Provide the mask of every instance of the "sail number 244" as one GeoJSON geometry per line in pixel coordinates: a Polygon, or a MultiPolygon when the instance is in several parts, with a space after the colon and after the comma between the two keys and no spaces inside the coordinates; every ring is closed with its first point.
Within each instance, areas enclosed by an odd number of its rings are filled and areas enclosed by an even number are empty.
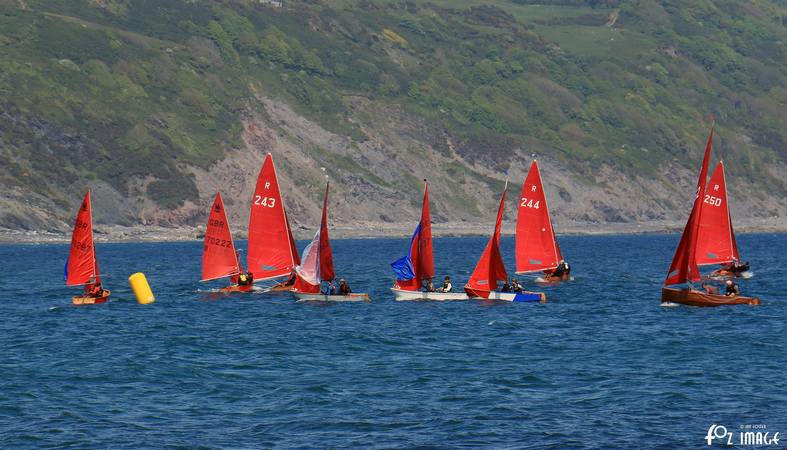
{"type": "Polygon", "coordinates": [[[254,200],[254,205],[267,206],[265,207],[274,208],[276,199],[272,197],[263,197],[259,195],[255,195],[254,200]]]}
{"type": "Polygon", "coordinates": [[[539,200],[533,201],[533,199],[529,199],[524,197],[521,198],[520,206],[522,207],[526,207],[530,208],[539,209],[540,205],[540,201],[539,200]]]}

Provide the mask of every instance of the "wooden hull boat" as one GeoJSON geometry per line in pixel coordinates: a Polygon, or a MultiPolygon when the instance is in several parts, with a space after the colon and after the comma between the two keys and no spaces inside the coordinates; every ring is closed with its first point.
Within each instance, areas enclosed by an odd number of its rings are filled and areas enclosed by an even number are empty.
{"type": "Polygon", "coordinates": [[[292,294],[295,296],[297,301],[302,302],[310,301],[327,302],[369,302],[370,300],[369,295],[365,293],[352,293],[348,295],[340,295],[336,294],[332,295],[328,295],[320,293],[315,293],[293,292],[292,294]]]}
{"type": "Polygon", "coordinates": [[[292,280],[288,280],[277,284],[268,289],[267,290],[267,291],[272,292],[287,292],[291,290],[294,284],[294,279],[292,280]]]}
{"type": "Polygon", "coordinates": [[[231,285],[220,289],[219,292],[224,293],[244,293],[253,291],[254,288],[253,283],[249,285],[231,285]]]}
{"type": "Polygon", "coordinates": [[[692,289],[684,288],[682,289],[662,287],[661,303],[676,303],[690,306],[707,307],[742,304],[755,305],[760,305],[760,299],[738,295],[734,296],[729,296],[718,294],[712,294],[692,289]]]}
{"type": "Polygon", "coordinates": [[[469,300],[469,298],[465,292],[428,292],[404,290],[395,288],[391,288],[396,300],[399,301],[423,301],[427,300],[432,301],[444,301],[469,300]]]}
{"type": "Polygon", "coordinates": [[[516,302],[535,302],[546,303],[546,294],[539,292],[524,291],[516,293],[510,292],[486,291],[471,288],[466,286],[465,291],[470,298],[492,300],[516,302]]]}
{"type": "Polygon", "coordinates": [[[105,290],[103,294],[99,297],[89,296],[76,296],[72,297],[72,305],[86,305],[106,303],[111,293],[109,290],[105,290]]]}
{"type": "Polygon", "coordinates": [[[539,283],[549,284],[558,283],[564,281],[570,281],[571,279],[570,272],[561,276],[554,276],[550,274],[546,274],[541,277],[539,277],[535,280],[539,283]]]}
{"type": "Polygon", "coordinates": [[[743,277],[743,273],[747,270],[740,271],[736,271],[724,269],[717,269],[709,274],[708,277],[713,279],[728,278],[736,278],[743,277]]]}

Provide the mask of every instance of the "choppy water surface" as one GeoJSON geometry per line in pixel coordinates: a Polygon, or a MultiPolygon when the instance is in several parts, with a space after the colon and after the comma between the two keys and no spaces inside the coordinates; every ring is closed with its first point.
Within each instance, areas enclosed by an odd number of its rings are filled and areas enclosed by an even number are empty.
{"type": "MultiPolygon", "coordinates": [[[[222,297],[206,292],[222,283],[198,284],[201,243],[98,244],[98,253],[107,286],[114,291],[110,304],[87,307],[70,307],[71,290],[61,282],[66,245],[0,245],[0,337],[0,447],[152,447],[175,446],[247,447],[458,446],[513,447],[702,447],[708,427],[715,422],[731,429],[747,424],[762,424],[787,436],[787,389],[785,235],[740,235],[739,247],[756,275],[742,282],[744,292],[762,297],[764,305],[708,309],[659,307],[660,284],[679,237],[669,236],[561,237],[561,247],[572,265],[575,281],[547,289],[548,304],[494,304],[478,302],[399,303],[387,292],[392,280],[388,264],[405,250],[407,239],[337,240],[333,244],[337,275],[348,278],[355,291],[369,291],[372,304],[298,305],[285,295],[245,295],[222,297]],[[159,302],[145,307],[134,302],[125,278],[134,271],[145,271],[159,302]]],[[[450,274],[461,288],[485,243],[484,238],[444,238],[435,240],[437,275],[450,274]]],[[[513,269],[513,238],[503,239],[509,269],[513,269]]]]}

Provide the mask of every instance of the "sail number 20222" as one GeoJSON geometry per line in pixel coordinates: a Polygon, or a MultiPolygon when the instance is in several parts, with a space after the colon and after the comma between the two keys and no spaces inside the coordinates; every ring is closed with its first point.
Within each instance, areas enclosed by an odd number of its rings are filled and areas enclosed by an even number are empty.
{"type": "Polygon", "coordinates": [[[254,200],[254,205],[267,206],[265,207],[274,208],[276,199],[271,197],[263,197],[259,195],[255,195],[254,200]]]}

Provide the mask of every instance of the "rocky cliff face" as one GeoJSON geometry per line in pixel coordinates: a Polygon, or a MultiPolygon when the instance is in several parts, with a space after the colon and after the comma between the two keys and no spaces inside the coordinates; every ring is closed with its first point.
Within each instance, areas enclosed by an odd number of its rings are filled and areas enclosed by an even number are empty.
{"type": "MultiPolygon", "coordinates": [[[[198,190],[198,199],[167,209],[150,199],[147,190],[154,177],[138,177],[128,180],[128,191],[119,191],[101,180],[80,180],[78,167],[64,166],[51,176],[29,180],[31,187],[42,183],[50,195],[43,195],[22,186],[4,190],[1,198],[0,226],[13,229],[67,231],[84,188],[92,189],[96,224],[151,225],[169,227],[202,225],[214,194],[221,190],[237,235],[244,236],[256,176],[268,151],[273,154],[288,211],[297,235],[306,237],[318,222],[325,181],[331,181],[330,207],[332,224],[345,229],[357,228],[371,234],[380,226],[406,230],[418,219],[423,179],[430,181],[433,220],[483,232],[490,222],[504,182],[509,181],[509,203],[505,217],[512,221],[516,215],[516,199],[532,159],[539,159],[553,221],[574,231],[583,226],[604,228],[610,224],[651,223],[681,223],[687,214],[697,173],[666,161],[654,177],[633,177],[606,165],[587,168],[586,174],[579,174],[549,155],[518,148],[507,156],[509,171],[500,172],[478,160],[471,162],[458,155],[446,131],[393,105],[383,109],[362,98],[349,98],[358,117],[375,118],[361,127],[367,138],[361,143],[328,131],[294,111],[285,103],[258,94],[255,108],[242,114],[242,145],[225,149],[225,157],[206,168],[185,165],[198,190]],[[72,176],[74,184],[66,191],[59,187],[72,176]]],[[[785,218],[787,199],[761,191],[753,184],[734,175],[734,167],[726,167],[732,178],[729,187],[733,215],[744,223],[757,225],[757,219],[785,218]]],[[[30,153],[33,160],[57,152],[85,152],[92,144],[88,136],[70,134],[38,120],[18,121],[6,113],[4,125],[32,130],[28,143],[39,151],[30,153]]],[[[774,165],[773,176],[783,178],[785,166],[774,165]]],[[[34,167],[36,161],[15,161],[15,167],[34,167]]]]}

